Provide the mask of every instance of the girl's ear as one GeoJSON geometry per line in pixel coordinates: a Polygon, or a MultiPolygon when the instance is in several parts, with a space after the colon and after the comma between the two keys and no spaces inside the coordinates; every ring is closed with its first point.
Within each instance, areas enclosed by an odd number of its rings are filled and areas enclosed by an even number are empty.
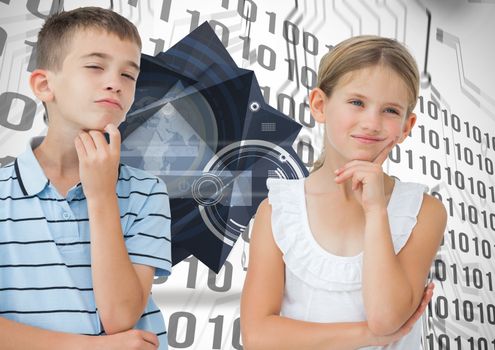
{"type": "Polygon", "coordinates": [[[311,114],[315,120],[320,123],[325,123],[325,116],[324,112],[325,108],[325,102],[327,98],[325,93],[319,88],[314,88],[309,95],[309,103],[311,114]]]}
{"type": "Polygon", "coordinates": [[[43,102],[50,102],[53,100],[54,96],[49,84],[49,71],[41,69],[35,69],[31,74],[29,79],[29,83],[32,90],[36,97],[43,102]]]}
{"type": "Polygon", "coordinates": [[[399,139],[397,142],[398,143],[402,143],[409,134],[411,130],[415,124],[417,119],[417,117],[415,113],[411,113],[406,119],[404,123],[403,129],[399,139]]]}

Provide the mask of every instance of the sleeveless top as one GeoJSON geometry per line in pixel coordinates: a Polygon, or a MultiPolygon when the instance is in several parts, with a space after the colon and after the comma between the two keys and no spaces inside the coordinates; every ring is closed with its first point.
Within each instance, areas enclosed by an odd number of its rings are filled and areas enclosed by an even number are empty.
{"type": "MultiPolygon", "coordinates": [[[[267,182],[269,202],[272,208],[271,224],[275,241],[282,253],[285,266],[285,289],[280,315],[303,321],[328,323],[365,321],[366,317],[362,293],[362,252],[354,256],[337,256],[327,251],[318,244],[310,230],[307,213],[304,187],[305,179],[281,179],[269,178],[267,182]]],[[[427,187],[416,183],[396,181],[387,208],[394,249],[397,255],[406,243],[417,220],[417,216],[427,187]]],[[[421,349],[422,324],[420,318],[409,333],[398,341],[383,347],[366,347],[362,349],[406,349],[410,350],[421,349]]]]}

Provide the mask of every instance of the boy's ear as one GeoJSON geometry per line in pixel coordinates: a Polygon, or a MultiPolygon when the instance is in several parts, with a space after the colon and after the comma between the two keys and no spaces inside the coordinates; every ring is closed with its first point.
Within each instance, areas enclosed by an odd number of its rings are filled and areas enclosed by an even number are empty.
{"type": "Polygon", "coordinates": [[[320,123],[324,123],[325,121],[324,106],[325,108],[326,95],[322,89],[318,88],[314,88],[309,95],[309,103],[311,114],[316,121],[320,123]]]}
{"type": "Polygon", "coordinates": [[[48,75],[49,77],[49,71],[42,69],[35,69],[31,74],[29,80],[30,86],[33,92],[40,101],[45,102],[52,102],[54,95],[50,87],[49,80],[48,75]]]}
{"type": "Polygon", "coordinates": [[[399,139],[397,142],[398,143],[402,143],[406,138],[409,134],[411,130],[415,124],[417,119],[417,117],[415,113],[411,113],[406,119],[404,123],[403,129],[399,139]]]}

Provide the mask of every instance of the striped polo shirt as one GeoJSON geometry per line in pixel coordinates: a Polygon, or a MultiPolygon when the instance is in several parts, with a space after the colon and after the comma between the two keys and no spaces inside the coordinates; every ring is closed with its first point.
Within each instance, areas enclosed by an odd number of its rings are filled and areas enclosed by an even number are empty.
{"type": "MultiPolygon", "coordinates": [[[[91,273],[90,236],[87,204],[81,184],[70,189],[65,199],[61,196],[46,177],[32,150],[42,142],[42,137],[33,138],[26,150],[14,162],[0,169],[0,317],[51,330],[92,335],[104,334],[95,302],[91,273]]],[[[170,209],[166,186],[161,180],[141,170],[120,164],[116,190],[120,212],[120,219],[126,245],[131,262],[155,267],[155,275],[162,276],[169,275],[171,270],[170,209]]],[[[135,328],[157,333],[161,344],[160,349],[167,349],[167,337],[163,316],[150,295],[146,308],[135,328]]]]}

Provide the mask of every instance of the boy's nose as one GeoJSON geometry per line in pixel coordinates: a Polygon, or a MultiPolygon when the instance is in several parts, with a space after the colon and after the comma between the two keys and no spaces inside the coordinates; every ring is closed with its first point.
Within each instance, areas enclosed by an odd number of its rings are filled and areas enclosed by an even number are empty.
{"type": "Polygon", "coordinates": [[[115,74],[111,74],[113,75],[108,75],[107,82],[106,80],[105,86],[105,90],[109,91],[113,91],[118,93],[121,92],[122,87],[122,83],[120,81],[121,78],[119,73],[118,75],[115,74]]]}
{"type": "Polygon", "coordinates": [[[121,92],[121,88],[116,86],[115,84],[107,84],[107,88],[106,86],[105,90],[110,91],[114,91],[118,93],[121,92]]]}

